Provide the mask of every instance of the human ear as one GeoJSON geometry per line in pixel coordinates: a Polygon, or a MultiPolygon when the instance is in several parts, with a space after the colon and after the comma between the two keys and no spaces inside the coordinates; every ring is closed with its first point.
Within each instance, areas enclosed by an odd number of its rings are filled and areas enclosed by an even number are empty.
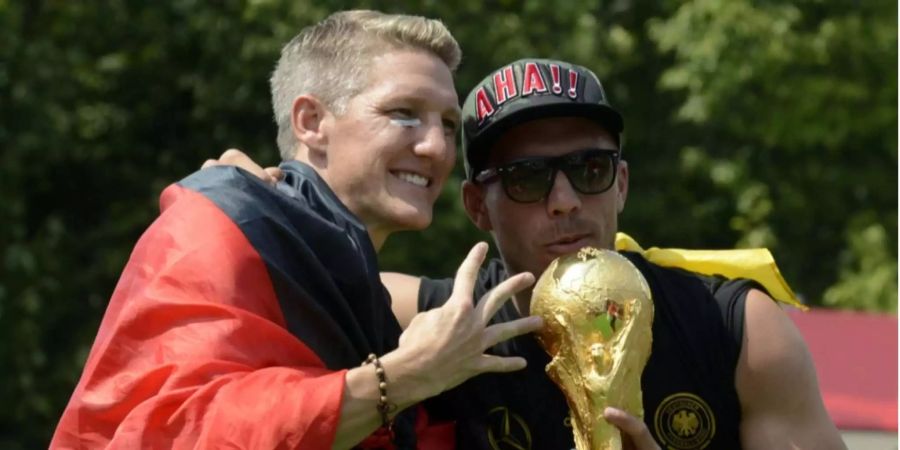
{"type": "Polygon", "coordinates": [[[469,180],[465,180],[462,185],[462,193],[464,208],[471,221],[481,230],[487,232],[492,231],[492,225],[485,204],[485,190],[484,186],[476,184],[469,180]]]}
{"type": "Polygon", "coordinates": [[[617,197],[617,212],[620,213],[624,210],[628,192],[629,171],[627,161],[621,160],[617,168],[618,173],[617,174],[616,184],[618,194],[617,197]]]}
{"type": "Polygon", "coordinates": [[[311,95],[301,95],[296,98],[292,106],[291,118],[293,134],[299,142],[309,149],[311,153],[324,153],[328,143],[330,112],[320,100],[311,95]]]}

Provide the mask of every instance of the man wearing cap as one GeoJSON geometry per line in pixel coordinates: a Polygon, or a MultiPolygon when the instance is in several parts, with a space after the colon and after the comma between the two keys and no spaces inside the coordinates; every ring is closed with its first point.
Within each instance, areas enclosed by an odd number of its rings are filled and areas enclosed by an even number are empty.
{"type": "MultiPolygon", "coordinates": [[[[619,143],[624,121],[608,102],[600,82],[590,70],[561,61],[526,59],[509,64],[492,73],[470,92],[463,107],[463,144],[467,178],[462,187],[465,210],[478,228],[493,235],[503,260],[493,260],[479,274],[476,297],[512,274],[523,272],[542,273],[552,260],[586,246],[615,249],[618,214],[622,212],[628,194],[629,171],[619,143]]],[[[670,449],[802,448],[817,449],[844,448],[838,433],[824,409],[809,352],[794,326],[759,283],[746,279],[727,280],[658,266],[635,252],[622,252],[647,278],[655,305],[652,352],[642,378],[644,421],[658,443],[670,449]]],[[[497,449],[502,448],[562,449],[573,448],[566,401],[542,370],[550,359],[530,335],[496,345],[492,351],[500,355],[523,355],[530,362],[525,370],[514,374],[481,375],[426,403],[433,416],[457,421],[457,448],[497,449]],[[504,447],[501,442],[519,446],[504,447]]],[[[451,287],[449,280],[417,279],[389,273],[383,276],[402,324],[413,311],[439,307],[451,287]],[[411,304],[410,297],[417,298],[416,310],[399,307],[411,304]]],[[[529,314],[530,291],[522,291],[492,319],[499,323],[529,314]]]]}
{"type": "MultiPolygon", "coordinates": [[[[479,229],[491,233],[502,256],[482,268],[475,286],[475,299],[513,273],[541,273],[553,259],[586,246],[615,249],[618,215],[624,209],[630,174],[619,143],[624,120],[609,104],[598,78],[586,68],[561,61],[525,59],[504,66],[490,74],[469,93],[463,108],[463,144],[467,178],[461,187],[466,212],[479,229]]],[[[815,449],[845,448],[824,408],[808,349],[794,326],[761,285],[752,280],[706,276],[656,265],[636,252],[622,252],[647,278],[655,305],[652,352],[642,377],[644,422],[656,441],[670,449],[802,448],[815,449]]],[[[529,363],[525,370],[513,373],[480,375],[426,402],[431,417],[455,422],[457,449],[569,449],[574,447],[565,398],[543,371],[549,358],[532,336],[522,336],[492,347],[493,354],[524,356],[529,363]]],[[[392,308],[403,326],[418,312],[441,306],[451,291],[453,282],[391,273],[381,275],[392,296],[392,308]]],[[[503,323],[529,315],[530,290],[525,290],[501,308],[491,323],[503,323]]],[[[638,438],[642,431],[632,429],[638,438]]]]}

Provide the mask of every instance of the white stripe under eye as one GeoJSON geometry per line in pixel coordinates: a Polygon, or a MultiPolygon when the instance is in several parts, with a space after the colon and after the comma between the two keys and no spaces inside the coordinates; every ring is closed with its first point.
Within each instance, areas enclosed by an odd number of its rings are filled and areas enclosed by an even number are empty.
{"type": "Polygon", "coordinates": [[[407,128],[419,127],[422,123],[419,118],[392,118],[391,123],[407,128]]]}

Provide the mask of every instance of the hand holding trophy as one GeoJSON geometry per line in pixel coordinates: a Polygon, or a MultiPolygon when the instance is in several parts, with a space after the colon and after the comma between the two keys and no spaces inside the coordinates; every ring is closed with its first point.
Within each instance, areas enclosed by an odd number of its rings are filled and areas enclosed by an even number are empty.
{"type": "Polygon", "coordinates": [[[621,409],[642,418],[641,375],[650,354],[652,339],[653,304],[649,287],[640,272],[624,257],[613,251],[585,247],[576,254],[561,257],[553,261],[536,283],[531,302],[531,313],[543,317],[545,325],[538,333],[538,340],[552,358],[545,370],[566,395],[569,406],[577,450],[622,450],[622,440],[619,430],[602,417],[607,405],[621,409]]]}

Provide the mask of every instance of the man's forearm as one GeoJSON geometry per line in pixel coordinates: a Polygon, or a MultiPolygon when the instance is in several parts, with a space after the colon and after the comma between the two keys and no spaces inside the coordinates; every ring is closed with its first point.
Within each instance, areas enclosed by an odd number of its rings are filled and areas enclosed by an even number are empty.
{"type": "MultiPolygon", "coordinates": [[[[346,374],[340,416],[333,448],[342,450],[351,448],[359,443],[382,425],[382,416],[377,407],[380,395],[379,380],[373,363],[349,370],[346,374]]],[[[400,411],[438,393],[429,391],[428,386],[418,380],[415,374],[417,369],[414,359],[398,351],[394,351],[383,356],[380,360],[385,371],[387,386],[387,398],[389,403],[396,406],[389,414],[391,419],[400,411]]]]}

